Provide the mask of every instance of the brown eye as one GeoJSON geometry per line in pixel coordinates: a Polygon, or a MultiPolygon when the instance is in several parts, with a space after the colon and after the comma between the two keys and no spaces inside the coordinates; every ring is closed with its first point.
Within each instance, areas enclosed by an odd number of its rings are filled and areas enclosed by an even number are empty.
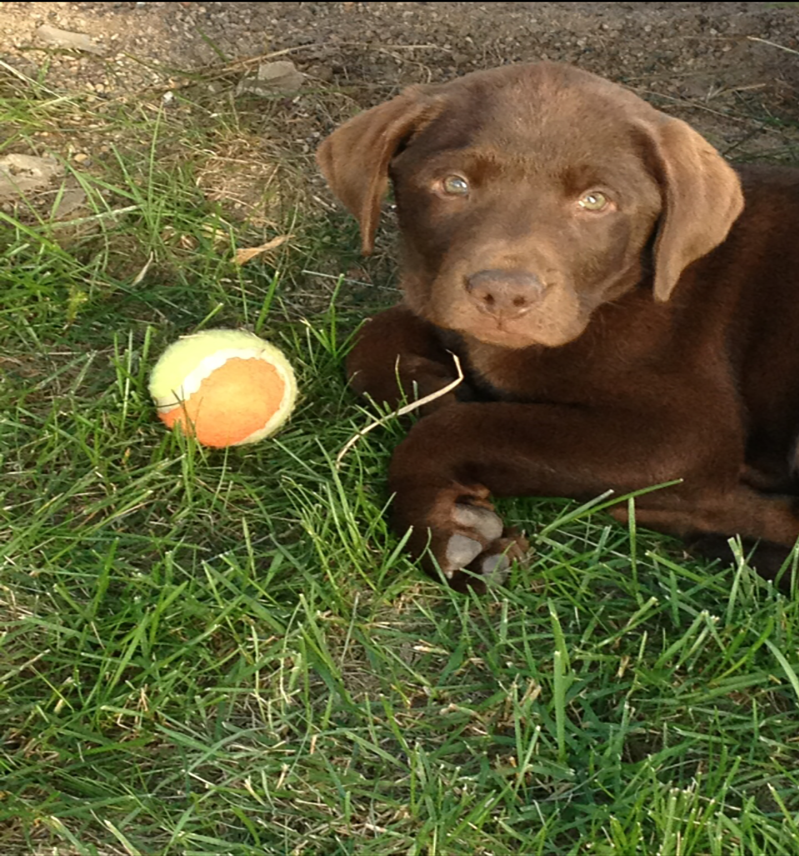
{"type": "Polygon", "coordinates": [[[585,194],[577,203],[582,208],[589,211],[600,211],[606,208],[609,202],[608,198],[601,192],[597,191],[593,191],[585,194]]]}
{"type": "Polygon", "coordinates": [[[444,193],[454,196],[466,196],[469,192],[469,185],[466,179],[459,175],[447,175],[441,182],[441,187],[444,193]]]}

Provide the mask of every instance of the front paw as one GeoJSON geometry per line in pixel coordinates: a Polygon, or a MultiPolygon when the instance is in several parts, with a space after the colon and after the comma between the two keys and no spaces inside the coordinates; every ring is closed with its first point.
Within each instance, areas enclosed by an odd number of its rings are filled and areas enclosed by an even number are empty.
{"type": "Polygon", "coordinates": [[[461,591],[471,588],[479,592],[506,581],[512,561],[521,559],[528,549],[528,541],[515,530],[506,527],[487,498],[488,493],[485,489],[455,487],[441,492],[429,503],[398,498],[399,513],[395,522],[403,528],[414,526],[408,543],[415,554],[421,555],[425,569],[435,577],[440,572],[454,589],[461,591]]]}

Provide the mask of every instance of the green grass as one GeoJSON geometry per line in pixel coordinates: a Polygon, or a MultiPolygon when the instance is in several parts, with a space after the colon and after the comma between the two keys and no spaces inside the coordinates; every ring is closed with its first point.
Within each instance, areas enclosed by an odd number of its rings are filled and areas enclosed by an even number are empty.
{"type": "MultiPolygon", "coordinates": [[[[109,153],[79,174],[89,202],[78,228],[56,227],[36,205],[0,215],[5,256],[0,264],[0,727],[0,853],[70,856],[179,854],[336,856],[574,854],[689,856],[795,856],[799,837],[799,606],[760,583],[743,562],[734,570],[687,561],[675,542],[614,524],[599,509],[553,500],[505,502],[502,513],[530,532],[535,552],[506,585],[482,599],[457,595],[421,576],[385,523],[385,465],[405,426],[390,424],[364,437],[336,470],[335,454],[370,417],[342,383],[342,357],[364,307],[393,300],[387,255],[369,264],[370,281],[338,278],[356,263],[354,226],[310,201],[310,155],[278,140],[279,115],[230,110],[212,119],[203,103],[186,101],[172,115],[142,106],[121,108],[10,92],[1,105],[8,130],[4,150],[33,150],[87,133],[79,120],[91,109],[109,153]],[[282,346],[298,370],[302,397],[290,424],[278,437],[250,448],[211,452],[162,430],[147,395],[147,373],[163,347],[182,332],[225,324],[251,328],[282,346]],[[260,156],[276,176],[246,219],[202,185],[219,150],[244,148],[260,134],[273,142],[260,156]],[[292,233],[278,253],[237,268],[232,252],[292,233]]],[[[341,95],[312,93],[305,97],[334,111],[348,109],[341,95]]]]}

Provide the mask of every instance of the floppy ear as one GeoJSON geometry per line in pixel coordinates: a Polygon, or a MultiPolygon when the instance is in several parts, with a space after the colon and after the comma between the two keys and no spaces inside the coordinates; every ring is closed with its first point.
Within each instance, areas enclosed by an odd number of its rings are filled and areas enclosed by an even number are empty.
{"type": "Polygon", "coordinates": [[[368,110],[348,121],[323,141],[316,153],[316,160],[332,191],[358,220],[362,238],[362,251],[366,256],[372,252],[382,198],[387,188],[389,162],[405,138],[431,120],[437,111],[434,105],[425,98],[421,89],[410,88],[390,101],[368,110]]]}
{"type": "Polygon", "coordinates": [[[680,120],[669,118],[654,127],[648,126],[647,135],[653,142],[663,196],[663,211],[654,248],[654,298],[661,303],[667,301],[683,271],[689,264],[705,255],[722,242],[744,207],[743,193],[736,173],[709,143],[688,125],[680,120]]]}

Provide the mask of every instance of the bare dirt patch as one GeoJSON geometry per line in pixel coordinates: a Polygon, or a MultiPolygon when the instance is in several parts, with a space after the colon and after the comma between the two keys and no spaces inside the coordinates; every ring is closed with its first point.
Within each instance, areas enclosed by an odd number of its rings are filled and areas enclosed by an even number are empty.
{"type": "Polygon", "coordinates": [[[712,111],[726,113],[724,126],[735,136],[736,118],[748,118],[753,99],[765,110],[799,120],[799,5],[745,2],[717,3],[470,3],[448,2],[349,3],[109,2],[0,2],[0,58],[12,69],[36,78],[54,89],[79,89],[107,99],[138,95],[185,81],[187,73],[215,69],[240,78],[251,67],[246,60],[281,51],[315,82],[351,89],[360,105],[371,103],[410,83],[444,80],[461,73],[498,64],[546,58],[573,63],[669,103],[675,110],[706,114],[698,121],[713,126],[712,111]],[[97,49],[91,52],[58,48],[41,35],[42,25],[87,35],[97,49]]]}

